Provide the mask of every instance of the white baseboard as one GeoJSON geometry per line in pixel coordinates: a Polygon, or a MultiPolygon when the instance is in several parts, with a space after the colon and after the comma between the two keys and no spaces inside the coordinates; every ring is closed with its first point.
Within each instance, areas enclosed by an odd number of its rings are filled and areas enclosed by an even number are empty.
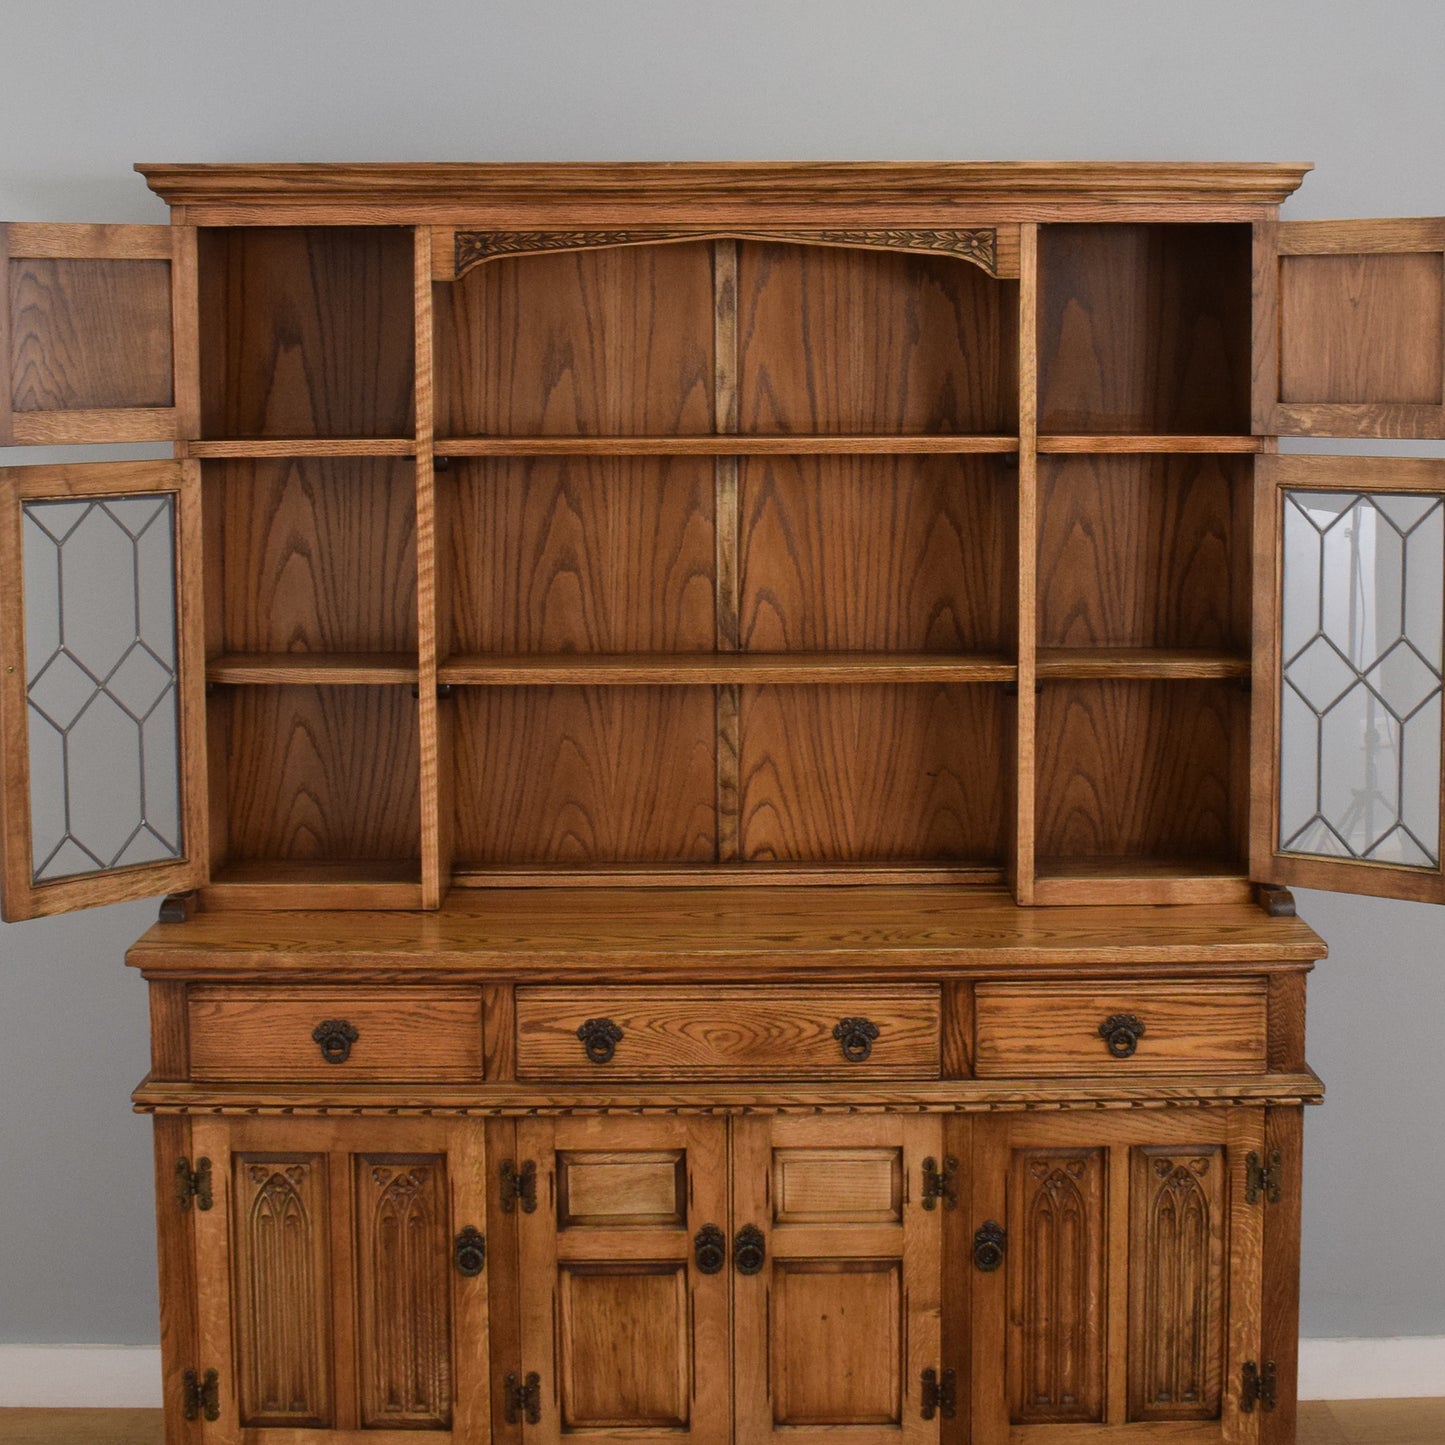
{"type": "Polygon", "coordinates": [[[1299,1398],[1303,1399],[1367,1399],[1433,1397],[1445,1394],[1445,1336],[1415,1336],[1386,1338],[1305,1339],[1300,1344],[1299,1398]]]}
{"type": "MultiPolygon", "coordinates": [[[[0,1407],[66,1407],[157,1408],[161,1402],[160,1352],[157,1348],[71,1345],[0,1345],[0,1407]]],[[[1445,1380],[1445,1336],[1423,1337],[1303,1340],[1300,1353],[1300,1398],[1305,1399],[1405,1398],[1440,1394],[1445,1380]]]]}

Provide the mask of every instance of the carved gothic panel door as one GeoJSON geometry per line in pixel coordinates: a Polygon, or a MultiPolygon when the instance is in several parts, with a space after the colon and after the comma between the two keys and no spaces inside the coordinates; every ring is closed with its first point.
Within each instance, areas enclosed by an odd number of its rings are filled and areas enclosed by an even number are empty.
{"type": "Polygon", "coordinates": [[[979,1125],[974,1162],[975,1257],[957,1266],[973,1270],[973,1445],[1044,1445],[1081,1439],[1124,1441],[1166,1421],[1175,1445],[1254,1445],[1260,1415],[1245,1396],[1246,1372],[1259,1366],[1264,1199],[1246,1188],[1249,1155],[1264,1155],[1264,1111],[1239,1108],[1121,1119],[1107,1117],[994,1119],[979,1125]]]}
{"type": "Polygon", "coordinates": [[[733,1268],[737,1439],[753,1445],[784,1440],[806,1445],[914,1445],[938,1439],[943,1410],[925,1398],[924,1371],[936,1376],[940,1366],[940,1208],[924,1205],[924,1162],[942,1157],[942,1124],[935,1115],[883,1115],[839,1118],[779,1117],[735,1120],[733,1158],[733,1268]]]}
{"type": "Polygon", "coordinates": [[[213,1208],[194,1212],[199,1307],[199,1373],[215,1369],[218,1418],[203,1423],[206,1445],[261,1445],[322,1431],[337,1442],[403,1438],[392,1431],[461,1442],[485,1439],[488,1419],[487,1284],[483,1238],[486,1176],[482,1126],[472,1120],[197,1120],[191,1133],[195,1157],[211,1160],[213,1208]]]}

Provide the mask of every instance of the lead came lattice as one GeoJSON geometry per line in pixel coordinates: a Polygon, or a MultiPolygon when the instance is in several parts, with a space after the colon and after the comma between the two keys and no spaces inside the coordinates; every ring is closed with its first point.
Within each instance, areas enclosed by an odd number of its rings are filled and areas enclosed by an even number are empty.
{"type": "Polygon", "coordinates": [[[179,769],[179,715],[176,668],[175,503],[170,493],[118,498],[32,501],[23,505],[28,721],[31,778],[32,878],[38,883],[182,856],[179,769]]]}
{"type": "Polygon", "coordinates": [[[1279,848],[1285,852],[1432,868],[1439,865],[1442,660],[1442,587],[1445,583],[1445,500],[1423,495],[1287,491],[1284,495],[1284,563],[1282,584],[1279,848]]]}

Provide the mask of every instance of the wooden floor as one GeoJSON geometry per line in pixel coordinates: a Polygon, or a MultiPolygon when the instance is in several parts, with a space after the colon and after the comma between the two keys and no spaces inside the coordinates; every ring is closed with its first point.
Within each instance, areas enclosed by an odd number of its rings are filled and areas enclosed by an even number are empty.
{"type": "MultiPolygon", "coordinates": [[[[1445,1445],[1445,1398],[1432,1399],[1340,1402],[1308,1402],[1301,1405],[1297,1445],[1445,1445]]],[[[0,1445],[159,1445],[161,1438],[160,1412],[143,1410],[78,1410],[0,1409],[0,1445]]]]}

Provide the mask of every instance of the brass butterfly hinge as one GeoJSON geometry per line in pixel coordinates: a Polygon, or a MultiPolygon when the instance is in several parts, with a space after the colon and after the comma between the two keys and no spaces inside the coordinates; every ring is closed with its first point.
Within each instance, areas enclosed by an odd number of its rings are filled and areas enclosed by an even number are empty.
{"type": "Polygon", "coordinates": [[[922,1171],[921,1203],[924,1209],[930,1211],[935,1209],[939,1200],[943,1201],[944,1208],[950,1210],[956,1208],[957,1202],[955,1183],[958,1161],[954,1156],[944,1156],[941,1170],[937,1161],[931,1156],[923,1160],[922,1171]]]}
{"type": "Polygon", "coordinates": [[[921,1418],[932,1421],[936,1416],[946,1419],[954,1419],[956,1414],[956,1372],[950,1368],[939,1371],[930,1368],[922,1371],[921,1380],[921,1418]]]}
{"type": "Polygon", "coordinates": [[[1282,1193],[1282,1156],[1280,1150],[1273,1150],[1263,1157],[1256,1151],[1250,1151],[1246,1159],[1245,1199],[1248,1204],[1257,1204],[1262,1196],[1268,1203],[1279,1203],[1282,1193]]]}
{"type": "Polygon", "coordinates": [[[218,1371],[209,1368],[202,1377],[196,1370],[185,1370],[183,1377],[183,1412],[185,1420],[192,1421],[201,1418],[213,1422],[219,1419],[220,1411],[219,1380],[218,1371]]]}
{"type": "Polygon", "coordinates": [[[198,1158],[193,1170],[189,1158],[181,1157],[176,1160],[175,1173],[177,1204],[182,1211],[190,1210],[193,1201],[199,1211],[209,1211],[213,1206],[211,1161],[205,1157],[198,1158]]]}
{"type": "Polygon", "coordinates": [[[536,1372],[527,1373],[524,1381],[520,1381],[517,1374],[509,1372],[505,1378],[504,1410],[506,1423],[515,1424],[523,1422],[535,1424],[540,1422],[541,1406],[540,1375],[536,1372]]]}
{"type": "Polygon", "coordinates": [[[519,1167],[514,1161],[506,1160],[500,1165],[500,1184],[501,1206],[504,1213],[513,1213],[519,1203],[523,1213],[533,1214],[537,1207],[537,1191],[536,1164],[531,1160],[523,1161],[519,1167]]]}
{"type": "Polygon", "coordinates": [[[1275,1410],[1277,1403],[1277,1382],[1275,1361],[1267,1360],[1262,1368],[1254,1361],[1248,1361],[1243,1365],[1240,1398],[1240,1410],[1244,1413],[1253,1413],[1257,1406],[1266,1412],[1275,1410]]]}

